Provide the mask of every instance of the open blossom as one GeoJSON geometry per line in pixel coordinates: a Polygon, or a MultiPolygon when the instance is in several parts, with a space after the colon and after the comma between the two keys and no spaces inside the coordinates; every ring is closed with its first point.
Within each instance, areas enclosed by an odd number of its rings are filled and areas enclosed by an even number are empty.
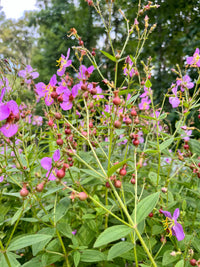
{"type": "Polygon", "coordinates": [[[191,79],[188,75],[184,75],[182,79],[180,78],[178,78],[176,83],[179,87],[180,86],[181,91],[184,92],[185,87],[186,88],[190,89],[194,87],[194,83],[190,81],[192,80],[191,79]]]}
{"type": "MultiPolygon", "coordinates": [[[[45,157],[41,159],[41,165],[44,169],[48,171],[45,176],[49,178],[47,179],[52,181],[57,179],[55,175],[56,175],[57,170],[56,168],[51,165],[53,165],[52,162],[52,158],[48,157],[45,157]]],[[[54,152],[53,157],[54,162],[57,162],[60,158],[60,153],[59,149],[54,152]]]]}
{"type": "Polygon", "coordinates": [[[180,103],[180,100],[177,96],[177,85],[176,87],[173,83],[172,86],[175,86],[172,88],[172,92],[174,93],[174,96],[170,97],[169,98],[169,102],[172,106],[174,108],[178,107],[180,103]]]}
{"type": "Polygon", "coordinates": [[[63,94],[63,101],[60,105],[63,110],[69,110],[71,109],[73,105],[73,101],[74,99],[78,94],[78,85],[75,85],[73,86],[71,91],[68,89],[65,90],[63,94]]]}
{"type": "Polygon", "coordinates": [[[164,210],[160,211],[165,215],[166,219],[164,222],[165,230],[169,229],[168,230],[169,232],[169,236],[173,235],[174,236],[176,237],[179,242],[185,238],[185,235],[181,224],[177,222],[178,217],[180,212],[178,207],[177,210],[176,208],[172,217],[171,213],[168,211],[162,211],[164,210]]]}
{"type": "Polygon", "coordinates": [[[3,135],[9,138],[16,134],[18,130],[18,125],[14,123],[16,118],[18,117],[19,113],[18,105],[17,104],[14,100],[11,100],[6,103],[0,103],[0,121],[2,121],[6,119],[6,122],[0,129],[3,135]]]}
{"type": "Polygon", "coordinates": [[[34,79],[35,79],[39,77],[39,73],[38,72],[34,72],[32,67],[29,65],[28,64],[24,70],[20,70],[18,73],[19,77],[21,77],[25,79],[25,83],[30,84],[33,78],[34,79]]]}
{"type": "Polygon", "coordinates": [[[187,130],[187,126],[184,126],[180,127],[184,130],[184,134],[181,134],[182,139],[186,141],[189,141],[190,137],[192,134],[192,130],[187,130]]]}
{"type": "Polygon", "coordinates": [[[57,79],[55,73],[51,78],[49,83],[50,84],[46,85],[42,82],[39,82],[36,86],[35,92],[36,92],[39,98],[43,98],[44,96],[45,103],[48,107],[49,106],[54,103],[54,99],[51,97],[51,93],[55,90],[55,87],[57,83],[57,79]]]}
{"type": "Polygon", "coordinates": [[[140,110],[147,110],[151,107],[148,105],[152,102],[151,101],[148,97],[147,95],[145,98],[144,96],[141,100],[141,104],[140,102],[139,105],[138,104],[140,110]]]}
{"type": "Polygon", "coordinates": [[[187,64],[192,65],[198,65],[196,66],[200,67],[200,59],[199,48],[196,48],[195,52],[192,57],[188,57],[186,61],[187,61],[187,64]]]}
{"type": "Polygon", "coordinates": [[[92,73],[94,69],[94,66],[93,65],[87,68],[86,66],[82,65],[81,65],[79,69],[78,77],[79,79],[83,79],[87,80],[89,78],[92,73]]]}
{"type": "Polygon", "coordinates": [[[124,70],[124,75],[128,76],[129,75],[130,77],[134,77],[132,76],[135,75],[136,72],[134,68],[133,67],[133,63],[129,56],[126,58],[126,63],[124,67],[124,68],[123,72],[124,70]]]}
{"type": "Polygon", "coordinates": [[[36,116],[38,115],[34,116],[33,117],[32,124],[34,125],[41,126],[43,121],[43,118],[40,116],[36,116]]]}
{"type": "Polygon", "coordinates": [[[58,68],[57,73],[58,76],[62,76],[65,72],[66,68],[70,66],[72,64],[72,60],[68,60],[69,58],[70,53],[70,49],[69,47],[66,58],[63,54],[62,54],[59,60],[57,61],[59,66],[59,70],[58,68]]]}

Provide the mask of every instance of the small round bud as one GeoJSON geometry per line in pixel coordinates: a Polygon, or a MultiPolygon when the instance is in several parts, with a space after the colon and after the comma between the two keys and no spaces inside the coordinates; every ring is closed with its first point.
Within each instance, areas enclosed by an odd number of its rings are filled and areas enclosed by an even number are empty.
{"type": "Polygon", "coordinates": [[[137,147],[140,143],[138,139],[134,139],[132,143],[133,143],[133,145],[137,147]]]}
{"type": "Polygon", "coordinates": [[[61,146],[62,144],[63,146],[63,139],[59,138],[56,140],[57,145],[61,146]]]}
{"type": "Polygon", "coordinates": [[[23,187],[20,191],[20,196],[25,197],[29,194],[29,192],[25,186],[23,186],[23,187]]]}
{"type": "Polygon", "coordinates": [[[62,169],[58,170],[56,176],[60,179],[64,178],[65,174],[65,171],[62,167],[62,169]]]}
{"type": "Polygon", "coordinates": [[[58,112],[55,113],[55,118],[59,120],[61,119],[62,115],[58,112]]]}
{"type": "Polygon", "coordinates": [[[121,176],[125,176],[127,172],[125,168],[120,169],[120,172],[119,172],[121,176]]]}
{"type": "Polygon", "coordinates": [[[133,177],[131,180],[132,185],[133,184],[135,184],[135,179],[133,177]]]}
{"type": "Polygon", "coordinates": [[[113,104],[118,106],[119,104],[120,106],[121,100],[117,95],[113,100],[113,104]]]}
{"type": "Polygon", "coordinates": [[[81,192],[78,194],[78,198],[82,201],[86,200],[88,197],[86,193],[85,192],[81,192]]]}
{"type": "Polygon", "coordinates": [[[117,120],[117,121],[114,122],[114,127],[117,128],[121,128],[121,122],[117,120]]]}
{"type": "Polygon", "coordinates": [[[152,217],[153,217],[153,212],[150,212],[152,213],[148,213],[150,214],[147,216],[152,217]]]}
{"type": "Polygon", "coordinates": [[[195,259],[191,259],[190,261],[190,265],[195,266],[196,266],[196,260],[195,259]]]}
{"type": "Polygon", "coordinates": [[[41,183],[36,186],[36,191],[38,192],[42,192],[44,187],[44,182],[41,183]]]}
{"type": "Polygon", "coordinates": [[[116,188],[121,188],[122,183],[121,182],[120,180],[116,180],[114,184],[116,188]]]}

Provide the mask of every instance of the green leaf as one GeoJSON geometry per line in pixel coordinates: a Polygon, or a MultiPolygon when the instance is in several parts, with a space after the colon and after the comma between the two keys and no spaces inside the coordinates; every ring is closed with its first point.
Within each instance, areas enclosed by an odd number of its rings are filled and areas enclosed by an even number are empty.
{"type": "Polygon", "coordinates": [[[189,141],[189,145],[191,149],[192,153],[197,153],[195,154],[200,155],[200,142],[199,141],[194,139],[190,139],[189,141]]]}
{"type": "Polygon", "coordinates": [[[94,247],[98,247],[102,246],[119,239],[122,238],[131,233],[132,229],[124,225],[115,225],[117,226],[112,226],[103,231],[99,236],[96,241],[94,245],[94,247]]]}
{"type": "Polygon", "coordinates": [[[106,256],[101,252],[96,250],[89,249],[87,250],[81,251],[81,261],[86,262],[93,262],[104,261],[106,260],[106,256]]]}
{"type": "Polygon", "coordinates": [[[12,242],[11,243],[8,248],[8,251],[17,250],[18,250],[25,247],[30,246],[39,242],[50,239],[53,237],[49,235],[38,234],[34,234],[36,235],[30,235],[24,236],[15,240],[12,242]]]}
{"type": "Polygon", "coordinates": [[[167,113],[164,113],[160,115],[158,119],[158,120],[162,120],[166,118],[167,117],[167,113]]]}
{"type": "Polygon", "coordinates": [[[115,57],[104,51],[100,50],[100,52],[106,56],[106,57],[115,62],[117,62],[117,59],[115,57]]]}
{"type": "MultiPolygon", "coordinates": [[[[101,179],[102,179],[102,176],[101,176],[97,173],[91,170],[87,169],[81,169],[81,171],[93,177],[95,177],[101,179]]],[[[102,171],[98,170],[96,170],[100,173],[102,171]]]]}
{"type": "Polygon", "coordinates": [[[172,251],[173,250],[168,250],[164,253],[162,261],[162,265],[165,266],[169,265],[172,266],[171,264],[179,259],[180,255],[175,256],[171,256],[170,254],[172,251]]]}
{"type": "Polygon", "coordinates": [[[37,233],[41,235],[41,234],[45,234],[46,236],[46,234],[50,236],[49,239],[46,239],[42,241],[32,245],[32,250],[33,256],[36,256],[38,252],[40,252],[49,242],[54,235],[55,233],[55,228],[44,228],[42,229],[37,233]]]}
{"type": "MultiPolygon", "coordinates": [[[[141,200],[137,206],[137,211],[136,216],[137,224],[139,223],[146,218],[149,214],[153,210],[157,203],[159,199],[160,193],[158,192],[156,193],[154,193],[141,200]]],[[[132,218],[134,218],[135,211],[133,209],[132,218]]]]}
{"type": "Polygon", "coordinates": [[[63,260],[63,256],[61,255],[59,255],[46,253],[42,255],[42,262],[43,266],[48,266],[61,260],[62,258],[63,260]]]}
{"type": "Polygon", "coordinates": [[[121,167],[128,161],[131,159],[127,159],[113,166],[108,170],[107,175],[109,177],[117,170],[121,167]]]}
{"type": "Polygon", "coordinates": [[[21,102],[21,100],[22,99],[18,98],[16,100],[17,105],[20,106],[21,102]]]}
{"type": "Polygon", "coordinates": [[[73,256],[74,262],[75,267],[78,267],[78,263],[79,265],[81,255],[80,252],[76,251],[75,251],[73,256]]]}
{"type": "Polygon", "coordinates": [[[127,105],[131,103],[138,98],[140,94],[139,94],[132,96],[129,100],[128,99],[126,103],[127,105]]]}
{"type": "Polygon", "coordinates": [[[193,241],[192,239],[192,244],[196,250],[200,253],[200,240],[196,237],[194,237],[193,241]]]}
{"type": "Polygon", "coordinates": [[[152,82],[151,84],[150,80],[147,80],[145,84],[146,87],[149,88],[152,86],[152,82]]]}
{"type": "Polygon", "coordinates": [[[44,198],[64,188],[62,187],[64,186],[62,186],[58,187],[49,189],[46,193],[42,195],[42,198],[44,198]]]}
{"type": "Polygon", "coordinates": [[[108,253],[108,257],[107,259],[108,261],[113,259],[114,258],[119,257],[120,255],[129,251],[133,248],[134,245],[132,243],[124,241],[122,241],[112,246],[108,253]]]}
{"type": "Polygon", "coordinates": [[[41,260],[41,256],[37,256],[39,257],[35,257],[33,258],[29,261],[22,265],[22,267],[37,267],[35,266],[39,267],[43,267],[41,260]]]}
{"type": "MultiPolygon", "coordinates": [[[[16,259],[16,258],[18,255],[13,254],[15,253],[8,252],[6,253],[10,263],[11,267],[20,267],[21,265],[16,259]]],[[[9,267],[9,265],[8,265],[6,260],[3,254],[2,255],[0,262],[0,267],[9,267]]]]}
{"type": "MultiPolygon", "coordinates": [[[[151,182],[155,185],[157,184],[157,173],[150,171],[152,172],[149,172],[148,176],[151,182]]],[[[159,179],[160,181],[160,177],[159,175],[159,179]]]]}
{"type": "Polygon", "coordinates": [[[173,136],[172,138],[170,138],[162,143],[160,145],[160,149],[161,151],[165,149],[171,145],[174,140],[173,136]]]}
{"type": "Polygon", "coordinates": [[[180,261],[176,263],[175,267],[183,267],[184,265],[184,260],[183,259],[181,260],[180,261]]]}
{"type": "Polygon", "coordinates": [[[56,210],[54,216],[54,220],[56,224],[67,212],[70,206],[71,202],[68,196],[63,198],[62,198],[58,204],[56,206],[56,210]]]}
{"type": "Polygon", "coordinates": [[[23,210],[22,206],[21,208],[19,208],[12,218],[11,221],[11,225],[12,225],[16,222],[14,221],[18,221],[17,220],[20,216],[23,210]]]}

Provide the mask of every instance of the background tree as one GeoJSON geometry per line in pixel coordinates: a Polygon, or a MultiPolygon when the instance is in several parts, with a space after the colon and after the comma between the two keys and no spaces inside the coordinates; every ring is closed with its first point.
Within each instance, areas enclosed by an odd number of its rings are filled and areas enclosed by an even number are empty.
{"type": "Polygon", "coordinates": [[[25,14],[23,18],[18,20],[6,19],[5,14],[0,8],[0,57],[3,58],[10,58],[14,59],[20,63],[22,63],[26,65],[30,63],[32,55],[32,49],[35,43],[34,41],[35,39],[32,29],[28,25],[29,18],[28,17],[28,13],[25,14]]]}

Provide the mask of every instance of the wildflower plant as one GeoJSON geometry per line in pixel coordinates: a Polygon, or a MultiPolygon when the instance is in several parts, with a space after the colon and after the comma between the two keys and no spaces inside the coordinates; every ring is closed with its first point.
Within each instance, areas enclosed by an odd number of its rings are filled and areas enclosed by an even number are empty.
{"type": "MultiPolygon", "coordinates": [[[[150,19],[147,15],[150,8],[160,8],[151,2],[143,6],[139,3],[135,21],[130,23],[121,9],[118,14],[123,17],[127,27],[126,40],[119,53],[113,45],[111,33],[111,20],[105,21],[98,1],[87,1],[88,5],[96,10],[103,21],[112,52],[94,50],[89,52],[75,28],[70,30],[70,36],[74,36],[78,45],[68,49],[67,56],[61,55],[57,71],[47,85],[39,80],[37,72],[30,66],[16,72],[11,63],[9,73],[0,80],[0,131],[1,135],[0,150],[1,219],[0,260],[1,266],[92,266],[186,266],[200,265],[199,198],[200,160],[199,155],[200,149],[199,140],[194,138],[194,133],[198,134],[200,130],[195,127],[192,115],[199,118],[199,49],[196,49],[194,55],[186,58],[185,70],[182,72],[178,65],[173,71],[177,78],[164,96],[160,105],[155,105],[154,90],[152,82],[153,68],[150,56],[147,60],[142,58],[142,49],[156,25],[151,25],[150,19]],[[21,86],[35,92],[35,103],[22,103],[19,97],[19,88],[9,81],[17,77],[21,80],[21,86]],[[113,79],[103,75],[100,62],[96,59],[96,52],[115,63],[115,75],[113,79]],[[174,130],[170,124],[170,112],[165,110],[165,103],[175,109],[178,117],[174,130]],[[137,50],[130,55],[125,55],[125,48],[132,37],[138,41],[137,50]],[[38,102],[42,104],[43,118],[35,112],[38,102]],[[197,73],[194,81],[189,76],[190,68],[197,73]],[[79,67],[73,65],[73,52],[79,62],[79,67]],[[92,80],[93,71],[99,74],[99,80],[92,80]],[[67,72],[70,67],[75,71],[72,78],[67,72]],[[124,81],[120,84],[119,77],[122,73],[124,81]],[[86,57],[91,64],[86,66],[86,57]]],[[[110,19],[114,1],[106,1],[110,19]]],[[[6,61],[7,68],[10,63],[6,61]]]]}

